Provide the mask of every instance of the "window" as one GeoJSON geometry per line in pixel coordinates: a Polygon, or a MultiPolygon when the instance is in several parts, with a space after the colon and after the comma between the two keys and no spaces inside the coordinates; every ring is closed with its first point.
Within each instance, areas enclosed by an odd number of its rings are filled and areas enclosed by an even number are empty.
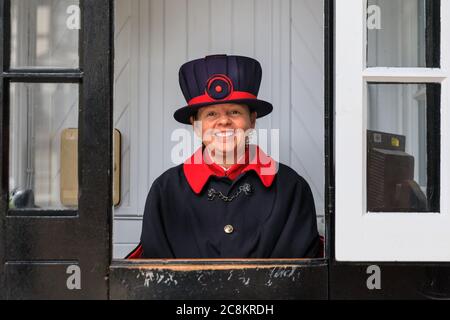
{"type": "Polygon", "coordinates": [[[78,207],[78,174],[77,170],[78,126],[78,84],[57,83],[11,83],[10,138],[10,209],[16,209],[51,208],[58,209],[78,207]]]}
{"type": "Polygon", "coordinates": [[[368,83],[367,124],[367,208],[367,212],[440,212],[439,204],[440,196],[439,187],[440,159],[439,155],[440,147],[440,85],[432,84],[398,84],[368,83]]]}
{"type": "Polygon", "coordinates": [[[58,1],[48,0],[37,0],[30,2],[18,0],[11,0],[11,67],[16,68],[42,68],[46,67],[59,68],[77,68],[79,64],[79,56],[78,52],[79,40],[80,17],[79,12],[80,8],[79,4],[79,0],[62,0],[58,1]]]}
{"type": "Polygon", "coordinates": [[[114,126],[122,133],[121,204],[114,208],[114,258],[123,258],[138,245],[141,230],[142,216],[147,195],[154,180],[167,169],[181,163],[195,151],[198,141],[191,141],[189,150],[175,163],[171,158],[172,149],[180,142],[173,138],[173,133],[182,130],[191,137],[192,127],[180,125],[172,117],[176,107],[186,105],[178,84],[178,69],[185,62],[211,54],[221,53],[245,55],[257,58],[262,63],[263,75],[259,97],[273,103],[275,110],[271,115],[257,120],[257,129],[279,130],[279,149],[270,144],[270,134],[267,135],[268,147],[267,153],[293,168],[308,181],[314,194],[319,232],[325,236],[325,192],[324,147],[323,58],[323,1],[309,3],[294,0],[289,6],[282,2],[226,1],[185,2],[181,5],[177,2],[136,1],[118,0],[116,4],[116,18],[115,41],[116,50],[115,69],[115,96],[114,126]]]}
{"type": "Polygon", "coordinates": [[[439,42],[439,9],[435,0],[413,0],[401,1],[379,0],[367,0],[367,67],[427,67],[431,68],[439,66],[440,49],[439,42]]]}
{"type": "Polygon", "coordinates": [[[0,141],[2,156],[0,162],[0,194],[0,299],[69,299],[92,298],[104,299],[108,297],[109,242],[112,192],[112,163],[111,159],[112,141],[112,91],[110,79],[112,72],[112,46],[110,42],[112,26],[111,0],[60,1],[42,0],[32,1],[0,0],[0,42],[3,49],[0,61],[0,141]],[[70,290],[67,280],[69,273],[80,271],[83,290],[70,290]]]}
{"type": "Polygon", "coordinates": [[[336,225],[336,261],[450,261],[445,245],[450,240],[448,230],[450,224],[447,177],[450,169],[448,148],[449,138],[448,127],[449,67],[450,61],[447,53],[449,49],[448,21],[449,7],[448,1],[366,1],[353,0],[340,3],[336,10],[336,225]],[[359,56],[355,52],[365,53],[359,56]]]}
{"type": "Polygon", "coordinates": [[[9,142],[9,208],[13,210],[67,210],[72,211],[78,207],[78,134],[79,97],[80,93],[78,82],[79,74],[79,52],[80,6],[78,0],[67,0],[61,1],[41,0],[30,2],[12,0],[7,3],[9,26],[4,30],[9,31],[7,38],[9,54],[5,60],[6,68],[13,75],[17,73],[24,75],[15,77],[9,84],[9,123],[10,127],[9,142]],[[48,73],[54,73],[49,78],[48,73]],[[30,81],[34,76],[35,82],[30,81]]]}

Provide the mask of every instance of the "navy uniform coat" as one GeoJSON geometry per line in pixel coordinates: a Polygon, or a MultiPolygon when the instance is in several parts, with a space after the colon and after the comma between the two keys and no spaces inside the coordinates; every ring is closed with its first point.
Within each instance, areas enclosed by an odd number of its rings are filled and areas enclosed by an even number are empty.
{"type": "Polygon", "coordinates": [[[258,160],[256,164],[248,164],[236,165],[226,171],[214,164],[194,164],[190,162],[201,150],[185,163],[170,169],[161,175],[153,184],[146,201],[141,238],[143,252],[141,258],[310,258],[319,256],[320,246],[313,195],[307,182],[292,169],[285,165],[276,163],[257,148],[264,161],[258,160]],[[263,173],[264,168],[278,165],[278,172],[271,174],[263,173]]]}

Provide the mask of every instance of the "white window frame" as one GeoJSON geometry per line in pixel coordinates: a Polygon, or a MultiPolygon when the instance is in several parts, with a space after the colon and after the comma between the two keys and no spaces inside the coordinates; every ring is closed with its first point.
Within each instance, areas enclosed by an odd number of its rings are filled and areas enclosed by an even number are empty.
{"type": "Polygon", "coordinates": [[[366,68],[366,16],[367,0],[336,0],[335,63],[335,173],[336,195],[335,208],[335,253],[337,261],[389,262],[393,261],[412,262],[450,262],[450,111],[450,11],[450,0],[441,0],[441,68],[366,68]],[[367,119],[367,82],[402,83],[441,83],[441,114],[440,213],[366,213],[366,141],[367,119]]]}

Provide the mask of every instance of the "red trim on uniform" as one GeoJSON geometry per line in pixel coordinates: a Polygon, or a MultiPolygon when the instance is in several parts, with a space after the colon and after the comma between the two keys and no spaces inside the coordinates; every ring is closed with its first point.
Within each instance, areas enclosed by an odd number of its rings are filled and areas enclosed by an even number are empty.
{"type": "MultiPolygon", "coordinates": [[[[205,162],[203,158],[203,149],[199,148],[183,165],[183,171],[190,186],[195,193],[199,194],[211,176],[225,177],[226,176],[233,180],[237,178],[241,173],[253,170],[257,173],[265,187],[270,187],[275,179],[277,169],[276,166],[276,162],[262,151],[258,146],[255,146],[256,156],[252,161],[248,161],[248,149],[246,155],[247,162],[240,164],[235,164],[225,171],[222,167],[208,160],[205,162]]],[[[207,157],[209,153],[205,152],[205,157],[207,157]]]]}
{"type": "Polygon", "coordinates": [[[134,250],[125,257],[125,259],[140,259],[142,257],[143,253],[143,249],[142,244],[139,244],[134,250]]]}
{"type": "Polygon", "coordinates": [[[257,146],[256,153],[256,157],[257,157],[256,161],[254,160],[241,171],[246,172],[252,170],[256,172],[260,178],[262,182],[266,187],[270,187],[275,177],[277,170],[276,162],[270,157],[266,154],[257,146]]]}
{"type": "Polygon", "coordinates": [[[318,258],[322,258],[325,257],[325,238],[322,236],[320,236],[320,248],[318,256],[318,258]]]}
{"type": "Polygon", "coordinates": [[[257,97],[251,93],[238,91],[233,91],[230,95],[223,99],[219,99],[219,100],[211,98],[210,96],[206,94],[199,96],[196,97],[190,100],[188,103],[189,106],[197,104],[215,102],[221,102],[234,100],[249,99],[257,99],[257,97]]]}

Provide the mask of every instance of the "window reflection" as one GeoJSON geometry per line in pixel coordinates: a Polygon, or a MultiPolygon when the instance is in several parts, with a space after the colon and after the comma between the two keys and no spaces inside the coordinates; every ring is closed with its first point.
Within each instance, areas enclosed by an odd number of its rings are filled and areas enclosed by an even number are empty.
{"type": "Polygon", "coordinates": [[[78,121],[78,84],[36,84],[14,83],[11,87],[10,132],[10,177],[9,181],[10,199],[10,208],[19,209],[76,207],[78,198],[77,151],[78,137],[77,133],[78,121]]]}
{"type": "Polygon", "coordinates": [[[74,68],[78,67],[79,61],[78,46],[79,32],[79,0],[37,0],[31,1],[11,0],[11,67],[18,68],[50,67],[67,68],[74,68]]]}
{"type": "Polygon", "coordinates": [[[439,99],[440,86],[433,84],[368,84],[368,122],[367,143],[367,210],[373,212],[393,212],[397,211],[412,212],[439,212],[439,150],[440,146],[439,99]]]}
{"type": "Polygon", "coordinates": [[[368,5],[367,36],[367,63],[368,67],[439,67],[439,31],[440,27],[439,20],[439,1],[433,0],[369,0],[368,5]]]}

